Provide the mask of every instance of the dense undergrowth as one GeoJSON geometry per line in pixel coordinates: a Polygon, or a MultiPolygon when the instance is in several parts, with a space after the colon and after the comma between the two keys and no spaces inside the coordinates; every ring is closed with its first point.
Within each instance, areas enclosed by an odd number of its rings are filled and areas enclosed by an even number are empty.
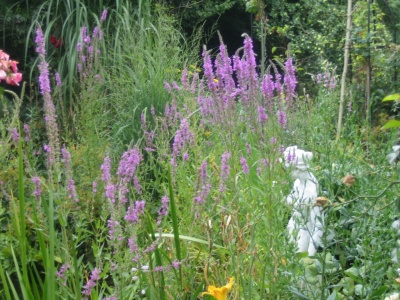
{"type": "Polygon", "coordinates": [[[316,95],[300,95],[293,58],[288,57],[284,63],[272,62],[266,72],[259,72],[250,36],[243,35],[243,47],[231,58],[222,40],[218,52],[204,49],[202,59],[196,60],[196,42],[188,43],[180,34],[175,21],[160,6],[155,16],[126,5],[118,11],[104,11],[94,28],[81,27],[73,58],[76,64],[75,80],[65,84],[55,69],[56,64],[47,62],[48,37],[39,24],[35,24],[36,49],[39,62],[38,93],[29,103],[28,115],[20,116],[26,97],[1,89],[2,108],[0,155],[1,204],[0,209],[0,295],[6,299],[197,299],[221,292],[217,299],[240,299],[382,299],[399,291],[398,228],[391,228],[398,215],[398,166],[388,164],[386,156],[397,139],[396,133],[373,128],[361,121],[357,110],[347,110],[346,127],[340,140],[335,140],[335,128],[338,105],[338,90],[330,73],[322,74],[315,82],[316,95]],[[293,144],[314,153],[310,169],[319,181],[318,194],[327,198],[324,246],[312,257],[298,252],[289,239],[286,228],[292,210],[285,200],[293,185],[289,170],[284,167],[284,149],[293,144]],[[116,23],[117,31],[107,31],[109,19],[116,23]]]}

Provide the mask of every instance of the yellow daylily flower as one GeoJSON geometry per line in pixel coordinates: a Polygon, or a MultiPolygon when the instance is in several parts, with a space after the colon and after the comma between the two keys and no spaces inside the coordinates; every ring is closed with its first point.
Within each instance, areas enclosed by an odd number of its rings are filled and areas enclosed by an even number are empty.
{"type": "Polygon", "coordinates": [[[213,286],[212,285],[207,287],[208,292],[204,292],[200,295],[202,296],[207,295],[213,296],[216,300],[227,300],[227,295],[228,293],[232,288],[233,283],[234,279],[235,278],[231,277],[228,284],[220,288],[213,286]]]}

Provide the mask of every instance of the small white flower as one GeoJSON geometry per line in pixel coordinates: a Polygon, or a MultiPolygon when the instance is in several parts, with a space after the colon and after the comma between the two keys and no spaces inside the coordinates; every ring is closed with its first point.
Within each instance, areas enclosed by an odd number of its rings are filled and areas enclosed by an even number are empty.
{"type": "Polygon", "coordinates": [[[392,149],[394,151],[387,156],[387,161],[388,159],[389,164],[393,164],[396,160],[400,153],[400,147],[398,144],[397,146],[393,146],[392,149]]]}
{"type": "Polygon", "coordinates": [[[145,265],[141,267],[141,269],[144,273],[145,272],[149,270],[149,266],[145,265]]]}
{"type": "Polygon", "coordinates": [[[136,268],[132,268],[131,271],[134,272],[138,271],[138,269],[136,268]]]}
{"type": "Polygon", "coordinates": [[[395,293],[395,294],[389,296],[384,299],[386,300],[398,300],[400,299],[400,295],[399,293],[395,293]]]}
{"type": "Polygon", "coordinates": [[[142,295],[145,295],[146,294],[146,290],[144,288],[141,292],[142,295]]]}
{"type": "Polygon", "coordinates": [[[135,283],[139,278],[138,276],[133,276],[132,279],[135,283]]]}

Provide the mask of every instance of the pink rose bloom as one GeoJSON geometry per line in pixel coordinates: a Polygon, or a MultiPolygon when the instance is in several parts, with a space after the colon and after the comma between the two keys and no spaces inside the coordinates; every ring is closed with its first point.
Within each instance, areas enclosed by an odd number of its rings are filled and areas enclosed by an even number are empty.
{"type": "Polygon", "coordinates": [[[0,51],[0,60],[9,60],[9,55],[4,52],[1,50],[0,51]]]}
{"type": "Polygon", "coordinates": [[[5,80],[7,76],[6,72],[4,70],[0,69],[0,81],[5,80]]]}
{"type": "Polygon", "coordinates": [[[19,83],[22,79],[22,73],[12,73],[8,75],[6,79],[6,83],[11,85],[15,85],[19,86],[19,83]]]}

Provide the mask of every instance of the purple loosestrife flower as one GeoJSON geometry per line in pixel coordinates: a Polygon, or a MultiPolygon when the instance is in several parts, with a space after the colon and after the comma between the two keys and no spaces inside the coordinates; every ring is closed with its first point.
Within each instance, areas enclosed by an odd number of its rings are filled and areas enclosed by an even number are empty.
{"type": "Polygon", "coordinates": [[[70,269],[70,265],[68,264],[64,264],[60,267],[59,271],[56,272],[56,277],[57,277],[61,280],[63,285],[66,286],[66,282],[67,280],[66,275],[65,273],[70,269]]]}
{"type": "Polygon", "coordinates": [[[200,191],[198,192],[198,196],[195,197],[195,200],[197,204],[201,205],[205,203],[208,195],[210,193],[211,187],[212,187],[210,183],[204,183],[201,187],[200,191]]]}
{"type": "Polygon", "coordinates": [[[233,74],[232,61],[229,57],[226,47],[221,40],[219,49],[219,53],[215,61],[216,70],[216,74],[218,81],[218,90],[221,95],[222,99],[222,103],[217,103],[217,106],[220,112],[220,114],[226,111],[226,109],[230,107],[234,104],[234,100],[236,95],[236,89],[235,82],[233,78],[233,74]]]}
{"type": "Polygon", "coordinates": [[[63,86],[62,85],[61,78],[60,79],[60,75],[57,71],[55,74],[56,85],[59,87],[63,86]]]}
{"type": "Polygon", "coordinates": [[[180,268],[181,264],[181,262],[177,260],[174,260],[171,264],[172,267],[177,270],[180,268]]]}
{"type": "Polygon", "coordinates": [[[195,198],[195,202],[200,205],[204,204],[211,189],[211,185],[212,184],[208,183],[207,169],[208,164],[206,160],[204,160],[200,168],[200,184],[201,186],[200,191],[197,192],[197,196],[195,198]]]}
{"type": "Polygon", "coordinates": [[[64,164],[65,169],[68,171],[72,170],[71,169],[71,157],[70,153],[66,148],[62,148],[61,150],[62,158],[61,160],[64,164]]]}
{"type": "Polygon", "coordinates": [[[101,178],[104,183],[105,183],[111,180],[111,161],[108,155],[104,160],[102,166],[101,164],[102,176],[101,178]]]}
{"type": "Polygon", "coordinates": [[[275,86],[273,80],[272,82],[272,77],[270,74],[266,74],[262,82],[262,87],[261,85],[262,92],[266,100],[267,107],[270,112],[272,111],[272,101],[274,96],[274,92],[275,86]]]}
{"type": "Polygon", "coordinates": [[[181,81],[182,84],[185,90],[189,90],[189,86],[188,73],[187,68],[184,68],[182,72],[181,81]]]}
{"type": "Polygon", "coordinates": [[[174,138],[172,153],[171,164],[174,167],[178,166],[176,160],[181,151],[187,143],[191,142],[191,144],[194,140],[194,134],[190,131],[189,126],[187,119],[183,118],[181,122],[180,126],[174,138]]]}
{"type": "Polygon", "coordinates": [[[18,143],[20,138],[20,136],[18,132],[18,130],[15,126],[11,131],[11,137],[13,141],[13,142],[18,143]]]}
{"type": "Polygon", "coordinates": [[[180,89],[181,89],[175,81],[173,81],[172,84],[172,86],[175,90],[180,91],[180,89]]]}
{"type": "Polygon", "coordinates": [[[37,176],[36,176],[31,179],[31,180],[34,184],[35,185],[35,189],[33,193],[33,195],[38,199],[36,200],[40,200],[41,194],[42,193],[41,186],[41,182],[39,177],[37,176]]]}
{"type": "Polygon", "coordinates": [[[240,159],[240,163],[242,167],[242,170],[244,174],[249,174],[249,166],[248,166],[246,158],[242,156],[240,159]]]}
{"type": "Polygon", "coordinates": [[[50,148],[54,151],[48,152],[48,156],[50,167],[54,162],[58,161],[58,155],[60,147],[59,144],[59,137],[56,110],[52,99],[49,76],[48,65],[45,59],[46,54],[45,49],[44,39],[43,32],[39,26],[36,31],[36,36],[35,41],[37,46],[36,50],[39,55],[40,61],[39,66],[39,85],[41,94],[44,100],[44,107],[46,126],[46,132],[48,137],[50,148]]]}
{"type": "Polygon", "coordinates": [[[93,38],[98,39],[99,35],[99,27],[97,26],[95,26],[94,30],[93,28],[93,32],[92,34],[93,38]]]}
{"type": "Polygon", "coordinates": [[[231,156],[232,155],[228,152],[226,152],[222,154],[221,162],[220,179],[220,187],[219,189],[221,193],[225,191],[226,187],[226,182],[229,176],[230,172],[230,167],[228,163],[228,161],[231,156]]]}
{"type": "Polygon", "coordinates": [[[336,85],[336,79],[334,75],[333,74],[330,80],[329,87],[331,91],[335,89],[336,85]]]}
{"type": "Polygon", "coordinates": [[[246,151],[248,155],[251,155],[252,151],[251,146],[249,143],[246,143],[246,151]]]}
{"type": "Polygon", "coordinates": [[[295,71],[292,58],[289,58],[285,63],[285,67],[286,73],[284,77],[284,82],[286,89],[286,100],[289,106],[290,106],[291,101],[295,96],[295,91],[297,82],[295,74],[295,71]]]}
{"type": "Polygon", "coordinates": [[[68,198],[74,200],[74,202],[79,202],[76,191],[74,179],[72,177],[71,156],[68,150],[65,147],[61,149],[61,156],[62,154],[61,160],[64,164],[65,172],[67,180],[67,186],[68,198]]]}
{"type": "Polygon", "coordinates": [[[25,134],[25,141],[28,142],[31,140],[30,128],[29,127],[27,124],[24,124],[23,127],[25,134]]]}
{"type": "Polygon", "coordinates": [[[110,201],[110,202],[114,204],[115,203],[115,199],[116,189],[115,185],[110,182],[106,184],[105,189],[105,195],[110,201]]]}
{"type": "Polygon", "coordinates": [[[253,43],[251,38],[246,34],[245,36],[244,45],[244,55],[246,62],[246,74],[248,77],[248,83],[249,95],[250,99],[254,99],[256,95],[258,83],[258,75],[256,69],[256,62],[255,55],[253,49],[253,43]]]}
{"type": "Polygon", "coordinates": [[[158,243],[157,242],[156,240],[155,242],[154,242],[143,251],[143,253],[149,253],[154,252],[156,248],[158,243]]]}
{"type": "Polygon", "coordinates": [[[101,16],[100,21],[100,22],[104,22],[106,20],[108,11],[107,9],[104,9],[101,16]]]}
{"type": "Polygon", "coordinates": [[[317,75],[315,80],[317,84],[321,84],[322,82],[322,76],[324,76],[320,73],[318,74],[317,75]]]}
{"type": "Polygon", "coordinates": [[[347,108],[348,112],[352,112],[352,101],[349,101],[347,104],[347,108]]]}
{"type": "Polygon", "coordinates": [[[120,197],[121,203],[126,203],[127,201],[126,196],[129,192],[128,185],[132,180],[136,189],[139,194],[141,193],[141,188],[139,183],[138,178],[135,174],[137,168],[142,158],[140,153],[138,149],[134,148],[127,151],[122,155],[117,172],[119,179],[118,189],[120,197]]]}
{"type": "Polygon", "coordinates": [[[205,119],[212,124],[216,123],[218,119],[217,113],[214,106],[213,101],[211,97],[206,97],[200,96],[197,98],[200,108],[200,110],[204,118],[205,119]]]}
{"type": "Polygon", "coordinates": [[[170,201],[169,197],[168,197],[164,195],[161,199],[161,207],[158,212],[158,216],[157,225],[160,226],[162,218],[168,214],[169,205],[170,201]]]}
{"type": "Polygon", "coordinates": [[[258,117],[260,123],[265,123],[268,119],[268,117],[265,111],[265,108],[262,106],[258,106],[258,115],[259,119],[258,117]]]}
{"type": "Polygon", "coordinates": [[[204,160],[201,166],[201,179],[203,183],[207,181],[207,171],[208,163],[205,159],[205,162],[204,160]]]}
{"type": "Polygon", "coordinates": [[[170,93],[172,92],[170,84],[168,82],[164,82],[164,86],[166,90],[170,93]]]}
{"type": "Polygon", "coordinates": [[[92,192],[93,194],[97,193],[97,185],[98,185],[97,181],[93,181],[92,186],[92,192]]]}
{"type": "Polygon", "coordinates": [[[215,77],[213,69],[213,66],[211,58],[209,54],[206,50],[207,49],[203,49],[203,53],[202,54],[203,58],[203,62],[204,74],[207,80],[207,84],[209,89],[213,95],[217,95],[217,85],[215,81],[214,82],[215,77]]]}
{"type": "Polygon", "coordinates": [[[275,73],[275,79],[274,86],[275,90],[279,93],[278,94],[282,93],[283,89],[281,81],[281,74],[277,73],[276,75],[275,73]]]}
{"type": "Polygon", "coordinates": [[[103,164],[101,165],[102,175],[101,179],[105,184],[105,196],[112,202],[110,203],[115,203],[115,196],[116,188],[114,184],[112,183],[111,178],[111,161],[108,155],[104,160],[103,164]]]}
{"type": "Polygon", "coordinates": [[[116,229],[118,225],[119,227],[119,222],[111,219],[110,218],[107,222],[107,225],[109,229],[108,233],[109,235],[110,240],[114,240],[116,238],[115,233],[116,235],[116,229]]]}
{"type": "Polygon", "coordinates": [[[75,183],[73,178],[69,178],[67,182],[67,186],[68,196],[69,199],[73,199],[75,203],[76,202],[79,202],[79,200],[77,196],[76,188],[75,187],[75,183]]]}
{"type": "Polygon", "coordinates": [[[285,129],[286,128],[287,120],[286,114],[283,110],[279,110],[277,113],[278,118],[278,122],[282,127],[283,128],[285,129]]]}
{"type": "Polygon", "coordinates": [[[101,274],[99,269],[95,268],[92,272],[89,280],[84,287],[84,289],[82,292],[83,295],[90,296],[92,290],[96,285],[97,282],[100,278],[100,274],[101,274]]]}
{"type": "Polygon", "coordinates": [[[194,94],[195,94],[196,90],[197,82],[199,78],[199,74],[196,72],[195,71],[192,78],[191,89],[191,93],[194,94]]]}
{"type": "Polygon", "coordinates": [[[136,170],[142,159],[141,155],[138,149],[134,148],[127,151],[122,155],[117,172],[117,174],[122,181],[124,182],[128,182],[133,179],[136,170]]]}
{"type": "Polygon", "coordinates": [[[136,238],[129,238],[128,240],[128,244],[130,251],[131,255],[132,254],[139,252],[139,247],[136,241],[136,238]]]}
{"type": "Polygon", "coordinates": [[[129,221],[134,224],[136,224],[138,221],[141,214],[144,214],[145,202],[146,201],[136,201],[134,207],[132,206],[128,207],[126,214],[124,218],[125,220],[129,221]]]}

